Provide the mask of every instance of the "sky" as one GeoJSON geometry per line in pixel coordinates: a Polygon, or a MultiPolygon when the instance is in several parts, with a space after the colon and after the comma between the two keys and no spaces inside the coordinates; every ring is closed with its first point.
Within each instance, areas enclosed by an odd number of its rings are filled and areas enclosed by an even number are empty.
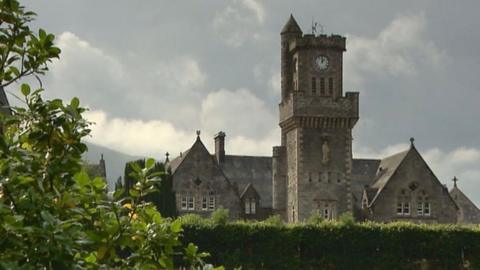
{"type": "MultiPolygon", "coordinates": [[[[313,20],[323,25],[326,32],[347,36],[347,50],[344,56],[344,91],[360,91],[360,119],[354,130],[354,157],[380,158],[408,148],[410,137],[415,137],[415,144],[442,183],[452,186],[451,178],[456,175],[459,179],[459,185],[476,203],[480,203],[480,148],[478,116],[480,112],[480,54],[480,22],[477,18],[480,2],[476,0],[451,1],[447,0],[364,1],[280,0],[207,0],[203,1],[127,0],[52,0],[46,1],[30,0],[21,2],[39,15],[33,27],[41,27],[56,35],[56,42],[62,50],[61,59],[51,64],[49,73],[43,79],[47,97],[69,99],[76,96],[90,109],[86,117],[96,123],[87,142],[132,156],[151,156],[162,160],[168,151],[173,158],[193,144],[196,130],[201,130],[201,138],[209,149],[213,151],[213,136],[221,130],[227,133],[226,154],[259,155],[271,156],[272,146],[279,144],[278,107],[280,96],[280,30],[292,12],[305,33],[309,33],[313,20]]],[[[114,180],[121,172],[113,171],[109,175],[114,180]]]]}

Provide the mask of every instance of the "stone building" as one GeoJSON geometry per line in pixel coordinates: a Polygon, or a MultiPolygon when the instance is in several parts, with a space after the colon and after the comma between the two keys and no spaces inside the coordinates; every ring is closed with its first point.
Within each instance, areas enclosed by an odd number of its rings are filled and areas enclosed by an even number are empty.
{"type": "Polygon", "coordinates": [[[101,154],[101,157],[98,164],[88,163],[84,165],[84,167],[86,171],[90,178],[100,177],[104,179],[107,179],[106,165],[103,154],[101,154]]]}
{"type": "Polygon", "coordinates": [[[380,222],[405,221],[428,223],[454,223],[458,222],[479,223],[480,211],[456,186],[450,193],[434,174],[417,150],[412,137],[410,148],[384,159],[354,159],[352,155],[352,131],[359,118],[359,92],[343,92],[343,54],[346,50],[346,38],[338,35],[324,35],[304,34],[291,15],[281,32],[281,98],[279,106],[279,123],[281,130],[281,145],[273,147],[272,157],[225,155],[225,133],[220,131],[214,140],[216,153],[210,154],[200,139],[200,132],[191,148],[170,162],[179,214],[194,213],[206,216],[220,206],[229,209],[233,218],[260,219],[276,213],[289,222],[303,221],[315,213],[326,219],[337,219],[342,213],[351,212],[359,220],[372,220],[380,222]]]}
{"type": "Polygon", "coordinates": [[[457,183],[458,180],[455,176],[453,180],[454,182],[454,186],[450,192],[450,194],[453,199],[457,204],[459,208],[457,222],[463,224],[480,224],[480,211],[478,207],[458,188],[457,183]]]}
{"type": "Polygon", "coordinates": [[[4,87],[0,87],[0,113],[7,114],[11,114],[10,106],[5,92],[3,88],[4,87]]]}

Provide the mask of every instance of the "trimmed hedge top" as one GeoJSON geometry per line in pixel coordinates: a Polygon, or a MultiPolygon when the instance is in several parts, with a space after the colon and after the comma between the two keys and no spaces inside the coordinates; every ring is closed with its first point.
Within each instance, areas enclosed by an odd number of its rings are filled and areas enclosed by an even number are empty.
{"type": "Polygon", "coordinates": [[[245,269],[385,269],[480,269],[480,226],[439,225],[419,225],[407,223],[394,223],[386,224],[370,223],[344,224],[336,222],[323,222],[316,225],[305,224],[282,226],[268,224],[264,222],[252,223],[237,222],[224,225],[216,225],[211,222],[189,219],[184,221],[184,243],[195,242],[201,250],[209,251],[211,255],[210,261],[215,264],[224,265],[228,270],[240,266],[245,269]]]}

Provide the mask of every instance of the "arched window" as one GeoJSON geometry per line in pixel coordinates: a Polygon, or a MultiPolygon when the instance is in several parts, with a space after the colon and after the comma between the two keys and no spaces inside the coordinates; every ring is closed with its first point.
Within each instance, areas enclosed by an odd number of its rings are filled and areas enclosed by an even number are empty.
{"type": "Polygon", "coordinates": [[[322,76],[322,78],[320,78],[320,94],[321,96],[325,96],[326,92],[325,94],[325,80],[322,76]]]}
{"type": "Polygon", "coordinates": [[[333,78],[330,77],[329,80],[329,94],[330,96],[333,95],[333,78]]]}

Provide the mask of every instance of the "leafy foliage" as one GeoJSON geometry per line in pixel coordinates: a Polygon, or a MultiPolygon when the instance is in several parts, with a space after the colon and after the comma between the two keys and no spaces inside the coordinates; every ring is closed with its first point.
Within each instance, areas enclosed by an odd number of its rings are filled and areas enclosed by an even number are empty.
{"type": "MultiPolygon", "coordinates": [[[[165,172],[155,169],[155,161],[151,159],[146,160],[144,166],[132,165],[131,177],[135,180],[135,184],[124,190],[117,190],[111,199],[108,195],[105,179],[99,178],[91,179],[82,167],[81,155],[88,149],[81,139],[89,134],[89,123],[81,116],[86,109],[80,106],[80,101],[74,97],[68,104],[59,99],[45,100],[41,96],[43,89],[32,90],[28,84],[22,84],[20,88],[24,107],[12,108],[13,116],[2,116],[3,133],[0,137],[0,236],[0,269],[174,269],[174,258],[193,269],[214,269],[203,262],[208,253],[199,252],[197,247],[190,243],[183,245],[180,239],[182,231],[181,222],[163,218],[153,205],[144,199],[155,191],[165,172]]],[[[29,30],[27,23],[33,19],[34,12],[27,12],[16,0],[0,0],[0,86],[4,86],[30,74],[40,74],[47,70],[46,63],[59,55],[60,50],[53,46],[54,36],[41,30],[37,36],[29,30]]]]}
{"type": "MultiPolygon", "coordinates": [[[[0,0],[0,87],[7,86],[25,76],[30,75],[44,74],[48,69],[46,64],[53,58],[58,58],[60,53],[60,49],[54,46],[54,35],[48,33],[42,29],[38,30],[38,35],[33,32],[28,25],[34,18],[36,14],[31,11],[26,11],[24,7],[16,0],[0,0]]],[[[28,89],[22,87],[22,92],[28,89]]]]}
{"type": "MultiPolygon", "coordinates": [[[[155,185],[155,191],[153,191],[147,196],[146,196],[145,200],[154,204],[160,213],[165,217],[176,217],[177,213],[175,197],[175,193],[173,191],[172,175],[170,171],[165,169],[164,164],[156,161],[152,170],[152,171],[161,173],[160,174],[161,181],[155,185]]],[[[129,162],[125,165],[124,176],[124,184],[117,185],[122,188],[124,185],[127,190],[132,186],[136,184],[137,180],[133,177],[131,175],[133,171],[132,166],[145,166],[147,160],[143,159],[138,160],[129,162]],[[135,163],[136,165],[132,164],[135,163]]]]}
{"type": "Polygon", "coordinates": [[[220,225],[224,225],[228,222],[229,218],[229,210],[222,207],[220,207],[211,213],[211,219],[214,224],[220,225]]]}

